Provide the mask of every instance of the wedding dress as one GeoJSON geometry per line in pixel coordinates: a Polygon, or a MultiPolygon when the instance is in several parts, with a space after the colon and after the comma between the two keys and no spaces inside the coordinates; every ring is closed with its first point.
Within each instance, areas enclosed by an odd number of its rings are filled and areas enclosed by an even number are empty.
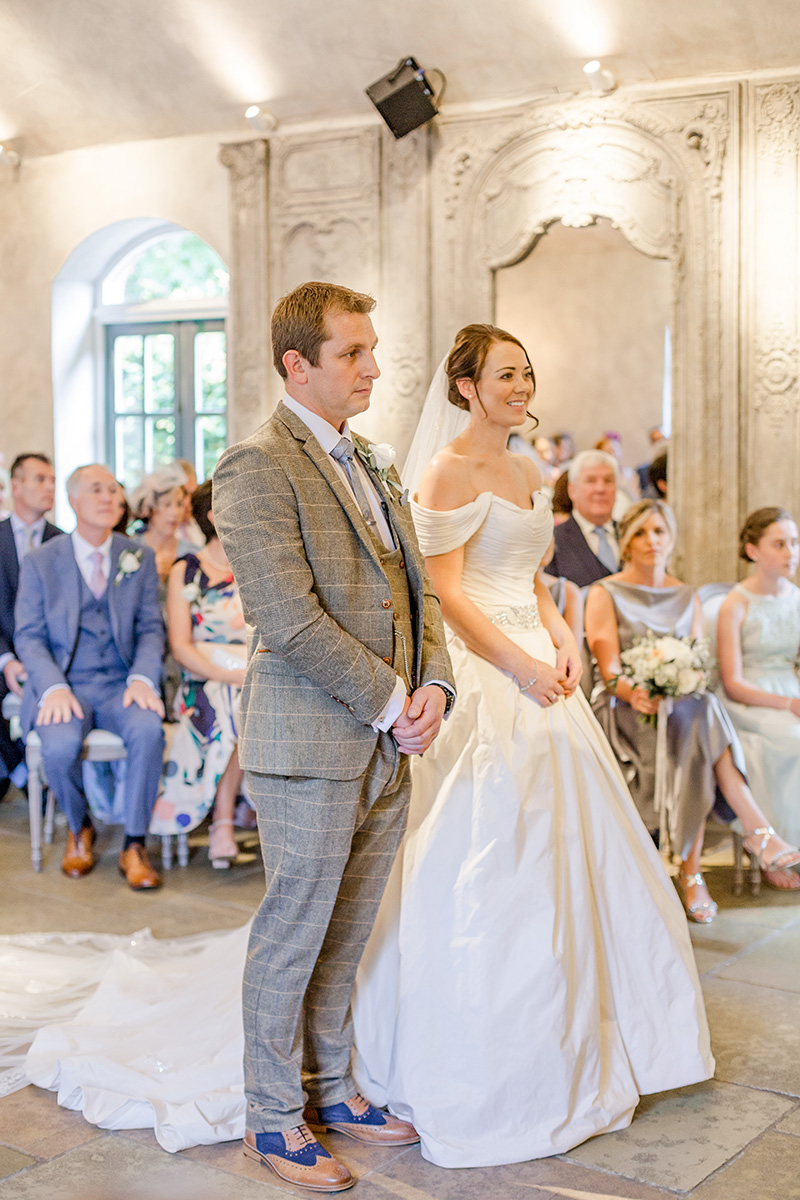
{"type": "MultiPolygon", "coordinates": [[[[415,1124],[421,1135],[423,1156],[442,1167],[486,1166],[563,1153],[590,1136],[628,1126],[640,1095],[693,1084],[714,1074],[708,1031],[685,916],[653,844],[632,803],[618,766],[581,690],[546,709],[521,692],[514,678],[470,651],[459,637],[447,633],[459,699],[432,748],[412,764],[413,784],[409,827],[359,972],[353,1004],[357,1078],[367,1098],[415,1124]]],[[[535,658],[555,665],[556,649],[538,617],[532,577],[552,534],[552,514],[540,493],[527,511],[487,492],[455,512],[434,512],[413,506],[422,552],[432,556],[464,545],[463,592],[507,634],[535,658]]]]}
{"type": "MultiPolygon", "coordinates": [[[[640,1094],[692,1084],[714,1073],[707,1027],[683,911],[622,781],[619,769],[580,690],[544,711],[505,674],[449,636],[459,693],[457,704],[434,747],[415,763],[411,823],[359,975],[354,1002],[358,1079],[369,1097],[416,1122],[426,1158],[446,1166],[490,1165],[563,1152],[593,1135],[627,1126],[640,1094]]],[[[43,934],[0,937],[0,1090],[29,1081],[57,1092],[60,1103],[106,1129],[149,1127],[169,1151],[243,1137],[245,1122],[242,1065],[241,979],[248,933],[246,928],[160,942],[144,932],[131,937],[43,934]],[[18,1065],[32,1036],[24,1071],[18,1065]]],[[[540,493],[529,511],[486,493],[453,514],[414,509],[428,554],[465,544],[464,587],[473,600],[537,659],[555,662],[553,643],[539,623],[531,581],[550,538],[553,520],[540,493]]]]}

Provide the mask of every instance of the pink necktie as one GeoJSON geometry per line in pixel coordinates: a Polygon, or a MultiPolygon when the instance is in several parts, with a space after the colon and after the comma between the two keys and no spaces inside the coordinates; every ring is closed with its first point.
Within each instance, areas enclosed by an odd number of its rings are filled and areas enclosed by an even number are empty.
{"type": "Polygon", "coordinates": [[[106,582],[102,568],[102,553],[99,551],[95,551],[89,556],[89,560],[93,565],[91,577],[89,581],[89,589],[97,600],[103,595],[106,588],[106,582]]]}

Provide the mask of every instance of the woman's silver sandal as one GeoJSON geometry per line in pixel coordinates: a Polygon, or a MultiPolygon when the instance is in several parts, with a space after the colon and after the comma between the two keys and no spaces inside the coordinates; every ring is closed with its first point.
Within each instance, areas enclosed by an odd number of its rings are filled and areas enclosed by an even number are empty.
{"type": "Polygon", "coordinates": [[[712,922],[717,914],[718,908],[716,902],[710,899],[688,903],[688,890],[691,885],[704,886],[705,882],[703,875],[699,872],[691,875],[687,875],[680,871],[678,877],[679,890],[687,918],[695,923],[708,924],[712,922]]]}
{"type": "Polygon", "coordinates": [[[743,835],[744,848],[751,858],[755,858],[763,872],[774,872],[786,869],[800,864],[800,849],[793,846],[788,846],[774,855],[770,860],[766,858],[765,851],[770,839],[778,836],[773,826],[766,826],[757,828],[743,835]],[[746,845],[747,840],[751,838],[761,838],[758,847],[755,851],[746,845]]]}

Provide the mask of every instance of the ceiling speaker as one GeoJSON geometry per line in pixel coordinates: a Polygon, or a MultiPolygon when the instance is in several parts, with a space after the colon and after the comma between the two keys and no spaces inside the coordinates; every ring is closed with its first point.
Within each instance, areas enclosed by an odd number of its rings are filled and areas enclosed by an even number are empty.
{"type": "Polygon", "coordinates": [[[379,112],[396,139],[401,138],[428,121],[438,113],[434,100],[434,93],[423,71],[412,56],[401,60],[392,71],[365,89],[367,95],[379,112]]]}

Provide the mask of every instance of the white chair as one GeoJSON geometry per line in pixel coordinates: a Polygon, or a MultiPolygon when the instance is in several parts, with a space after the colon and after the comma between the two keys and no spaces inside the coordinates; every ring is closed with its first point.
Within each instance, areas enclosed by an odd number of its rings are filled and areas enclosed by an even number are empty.
{"type": "MultiPolygon", "coordinates": [[[[31,857],[33,869],[37,873],[41,871],[43,843],[52,844],[55,812],[55,797],[46,780],[41,751],[41,739],[36,731],[32,729],[26,740],[26,762],[28,770],[29,815],[31,842],[31,857]],[[46,801],[43,823],[43,796],[46,792],[46,801]]],[[[107,730],[95,729],[90,731],[83,745],[82,759],[92,762],[121,761],[127,759],[127,752],[121,738],[107,730]]],[[[183,833],[175,836],[162,836],[161,841],[161,860],[163,869],[171,870],[173,855],[173,843],[177,840],[177,861],[180,866],[188,866],[188,835],[183,833]]],[[[2,712],[7,721],[19,720],[20,699],[10,693],[3,699],[2,712]]]]}

